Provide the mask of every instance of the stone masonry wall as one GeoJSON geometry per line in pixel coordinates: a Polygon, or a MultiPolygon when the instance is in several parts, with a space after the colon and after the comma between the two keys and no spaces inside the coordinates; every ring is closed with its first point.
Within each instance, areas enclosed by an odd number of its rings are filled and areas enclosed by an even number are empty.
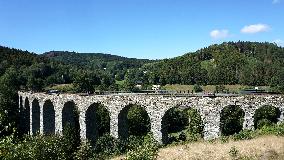
{"type": "Polygon", "coordinates": [[[86,112],[89,106],[95,103],[102,104],[109,111],[110,117],[110,134],[117,139],[120,136],[118,131],[119,115],[120,111],[125,107],[131,104],[136,104],[142,106],[147,111],[151,124],[151,131],[156,140],[161,143],[163,142],[163,135],[167,134],[162,132],[162,119],[167,110],[177,106],[194,108],[198,110],[203,120],[204,126],[204,140],[213,139],[220,136],[220,113],[224,107],[232,105],[238,105],[245,113],[243,127],[245,129],[253,129],[254,121],[253,117],[256,110],[265,105],[270,105],[279,108],[281,114],[279,121],[284,121],[283,111],[284,113],[284,97],[280,96],[273,96],[269,95],[265,96],[250,96],[228,97],[219,97],[215,98],[201,97],[167,97],[160,95],[134,94],[124,94],[102,95],[81,96],[74,94],[66,94],[50,95],[42,93],[19,92],[20,101],[19,105],[25,109],[29,107],[28,111],[30,111],[29,124],[30,134],[35,133],[35,127],[33,128],[32,124],[38,124],[38,122],[32,122],[33,117],[39,117],[40,123],[39,121],[40,126],[38,132],[42,134],[46,131],[53,131],[58,134],[62,135],[62,111],[65,103],[69,102],[73,102],[76,106],[79,112],[80,135],[82,139],[86,139],[86,112]],[[44,125],[44,119],[46,115],[50,118],[49,114],[55,115],[55,126],[49,125],[44,125]],[[34,100],[38,102],[40,113],[34,112],[39,115],[33,115],[33,104],[34,100]],[[54,107],[49,109],[50,113],[43,113],[44,107],[54,107]],[[47,100],[53,104],[51,105],[44,105],[47,100]],[[25,105],[27,99],[29,102],[29,106],[25,105]],[[51,113],[54,109],[55,113],[51,113]],[[46,127],[52,127],[50,128],[44,128],[46,127]]]}

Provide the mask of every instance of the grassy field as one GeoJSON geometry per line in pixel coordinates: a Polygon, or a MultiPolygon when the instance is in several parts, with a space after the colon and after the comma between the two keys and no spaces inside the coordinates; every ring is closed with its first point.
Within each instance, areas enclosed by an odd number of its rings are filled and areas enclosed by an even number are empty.
{"type": "MultiPolygon", "coordinates": [[[[163,86],[163,89],[167,90],[184,91],[192,91],[194,87],[194,85],[183,85],[176,84],[172,85],[167,85],[163,86]]],[[[242,89],[249,88],[255,88],[252,86],[236,85],[224,85],[227,90],[229,90],[229,92],[238,92],[242,89]]],[[[206,92],[214,92],[216,87],[214,86],[216,85],[205,85],[207,86],[202,86],[203,91],[206,92]]],[[[268,89],[270,88],[266,86],[260,86],[259,89],[269,90],[268,89]]]]}
{"type": "MultiPolygon", "coordinates": [[[[234,159],[243,160],[284,160],[284,137],[277,136],[271,135],[267,135],[263,136],[249,140],[232,141],[226,142],[217,141],[213,142],[205,141],[195,142],[182,145],[175,146],[171,146],[164,148],[159,149],[157,160],[230,160],[234,159]]],[[[121,156],[111,159],[114,160],[125,160],[125,156],[121,156]]]]}
{"type": "Polygon", "coordinates": [[[284,160],[284,137],[270,136],[263,136],[253,139],[249,140],[235,141],[231,141],[224,143],[220,142],[220,141],[212,143],[208,142],[201,142],[191,143],[184,145],[176,146],[165,148],[160,149],[158,155],[158,160],[191,160],[189,159],[197,160],[201,160],[205,159],[210,160],[219,160],[240,159],[255,160],[259,159],[268,160],[284,160]]]}

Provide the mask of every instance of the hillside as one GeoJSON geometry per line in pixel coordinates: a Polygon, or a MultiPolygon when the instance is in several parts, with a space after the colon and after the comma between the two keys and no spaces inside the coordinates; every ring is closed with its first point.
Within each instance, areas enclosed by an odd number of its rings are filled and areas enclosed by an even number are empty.
{"type": "MultiPolygon", "coordinates": [[[[76,81],[76,77],[85,77],[79,75],[85,72],[85,76],[95,80],[98,76],[101,82],[88,82],[89,86],[105,84],[102,88],[104,90],[111,86],[111,90],[134,90],[133,86],[139,82],[145,85],[144,89],[151,84],[159,84],[163,85],[170,84],[193,85],[195,84],[206,85],[236,85],[259,86],[271,86],[276,91],[284,90],[284,48],[271,43],[249,42],[240,42],[225,42],[221,44],[215,44],[201,49],[195,52],[186,54],[178,57],[156,61],[152,60],[129,58],[107,54],[97,53],[79,53],[63,51],[53,51],[38,55],[24,51],[2,47],[0,53],[1,58],[0,75],[4,73],[6,69],[12,66],[19,68],[22,66],[29,66],[33,72],[33,81],[46,86],[54,84],[61,84],[72,83],[76,81]],[[120,84],[120,87],[116,86],[115,81],[126,82],[120,84]]],[[[34,89],[40,87],[30,87],[34,89]]]]}
{"type": "Polygon", "coordinates": [[[133,71],[132,77],[138,77],[138,80],[144,80],[148,78],[148,83],[156,83],[164,85],[167,84],[199,84],[203,85],[214,84],[212,85],[221,84],[240,84],[253,86],[257,85],[268,86],[275,86],[283,83],[284,75],[284,48],[283,48],[271,43],[249,42],[227,42],[217,45],[215,44],[192,53],[188,53],[182,56],[170,59],[166,59],[156,62],[144,65],[143,70],[149,73],[143,77],[135,75],[137,71],[133,71]]]}
{"type": "Polygon", "coordinates": [[[10,68],[12,66],[16,67],[14,68],[19,68],[23,66],[29,66],[35,63],[46,62],[46,58],[40,57],[37,55],[33,53],[31,53],[27,51],[23,51],[19,49],[10,48],[2,46],[0,46],[0,76],[5,73],[6,69],[10,68]]]}

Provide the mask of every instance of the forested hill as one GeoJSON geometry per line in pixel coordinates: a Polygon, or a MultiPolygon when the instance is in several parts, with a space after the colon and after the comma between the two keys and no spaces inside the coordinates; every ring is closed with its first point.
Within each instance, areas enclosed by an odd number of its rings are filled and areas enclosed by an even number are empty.
{"type": "Polygon", "coordinates": [[[80,53],[64,51],[51,51],[43,54],[44,57],[47,57],[53,60],[59,61],[64,63],[66,64],[70,64],[79,66],[83,66],[88,68],[97,69],[112,68],[117,67],[121,69],[128,69],[134,67],[140,67],[144,64],[146,63],[153,62],[153,61],[146,59],[127,58],[125,57],[108,54],[100,53],[80,53]]]}
{"type": "Polygon", "coordinates": [[[46,58],[42,57],[39,57],[37,54],[31,53],[30,52],[17,49],[0,46],[0,77],[5,71],[5,70],[12,66],[18,68],[22,66],[29,66],[35,63],[44,62],[46,61],[46,58]]]}
{"type": "Polygon", "coordinates": [[[0,47],[0,76],[4,74],[6,70],[12,67],[17,69],[20,74],[21,83],[29,89],[41,90],[43,88],[55,84],[76,84],[81,83],[77,91],[88,91],[90,86],[92,90],[99,88],[102,90],[111,90],[116,89],[121,90],[132,90],[135,83],[141,83],[147,87],[152,84],[196,84],[205,85],[210,84],[214,85],[223,84],[239,84],[255,86],[258,85],[264,85],[274,87],[283,86],[284,91],[284,48],[271,43],[247,42],[240,42],[228,42],[220,44],[215,44],[192,53],[188,53],[184,55],[175,58],[156,61],[141,59],[128,58],[106,54],[98,53],[83,53],[83,54],[71,52],[54,51],[39,55],[16,49],[12,49],[5,47],[0,47]],[[122,80],[126,82],[119,87],[115,83],[122,80]],[[79,90],[83,87],[86,89],[79,90]]]}
{"type": "Polygon", "coordinates": [[[130,77],[142,77],[138,80],[145,80],[145,76],[150,83],[171,84],[200,84],[204,85],[209,84],[234,84],[257,85],[267,85],[274,86],[284,82],[284,48],[283,48],[271,43],[247,42],[243,42],[229,42],[213,45],[199,50],[193,53],[189,53],[182,56],[170,59],[165,59],[161,61],[145,65],[143,70],[148,72],[144,77],[132,75],[138,71],[132,71],[130,77]]]}

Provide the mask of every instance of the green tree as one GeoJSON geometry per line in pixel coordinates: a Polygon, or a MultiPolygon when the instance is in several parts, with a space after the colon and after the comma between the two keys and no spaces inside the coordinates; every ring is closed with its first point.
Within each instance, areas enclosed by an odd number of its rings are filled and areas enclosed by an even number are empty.
{"type": "Polygon", "coordinates": [[[5,73],[0,79],[0,123],[0,137],[4,135],[6,135],[12,133],[13,129],[17,127],[18,113],[18,97],[17,92],[20,86],[17,72],[15,68],[9,68],[5,73]]]}
{"type": "Polygon", "coordinates": [[[221,113],[220,124],[221,133],[226,136],[231,135],[237,133],[242,130],[243,119],[244,115],[244,111],[238,106],[232,105],[233,106],[228,106],[223,109],[221,113]]]}

